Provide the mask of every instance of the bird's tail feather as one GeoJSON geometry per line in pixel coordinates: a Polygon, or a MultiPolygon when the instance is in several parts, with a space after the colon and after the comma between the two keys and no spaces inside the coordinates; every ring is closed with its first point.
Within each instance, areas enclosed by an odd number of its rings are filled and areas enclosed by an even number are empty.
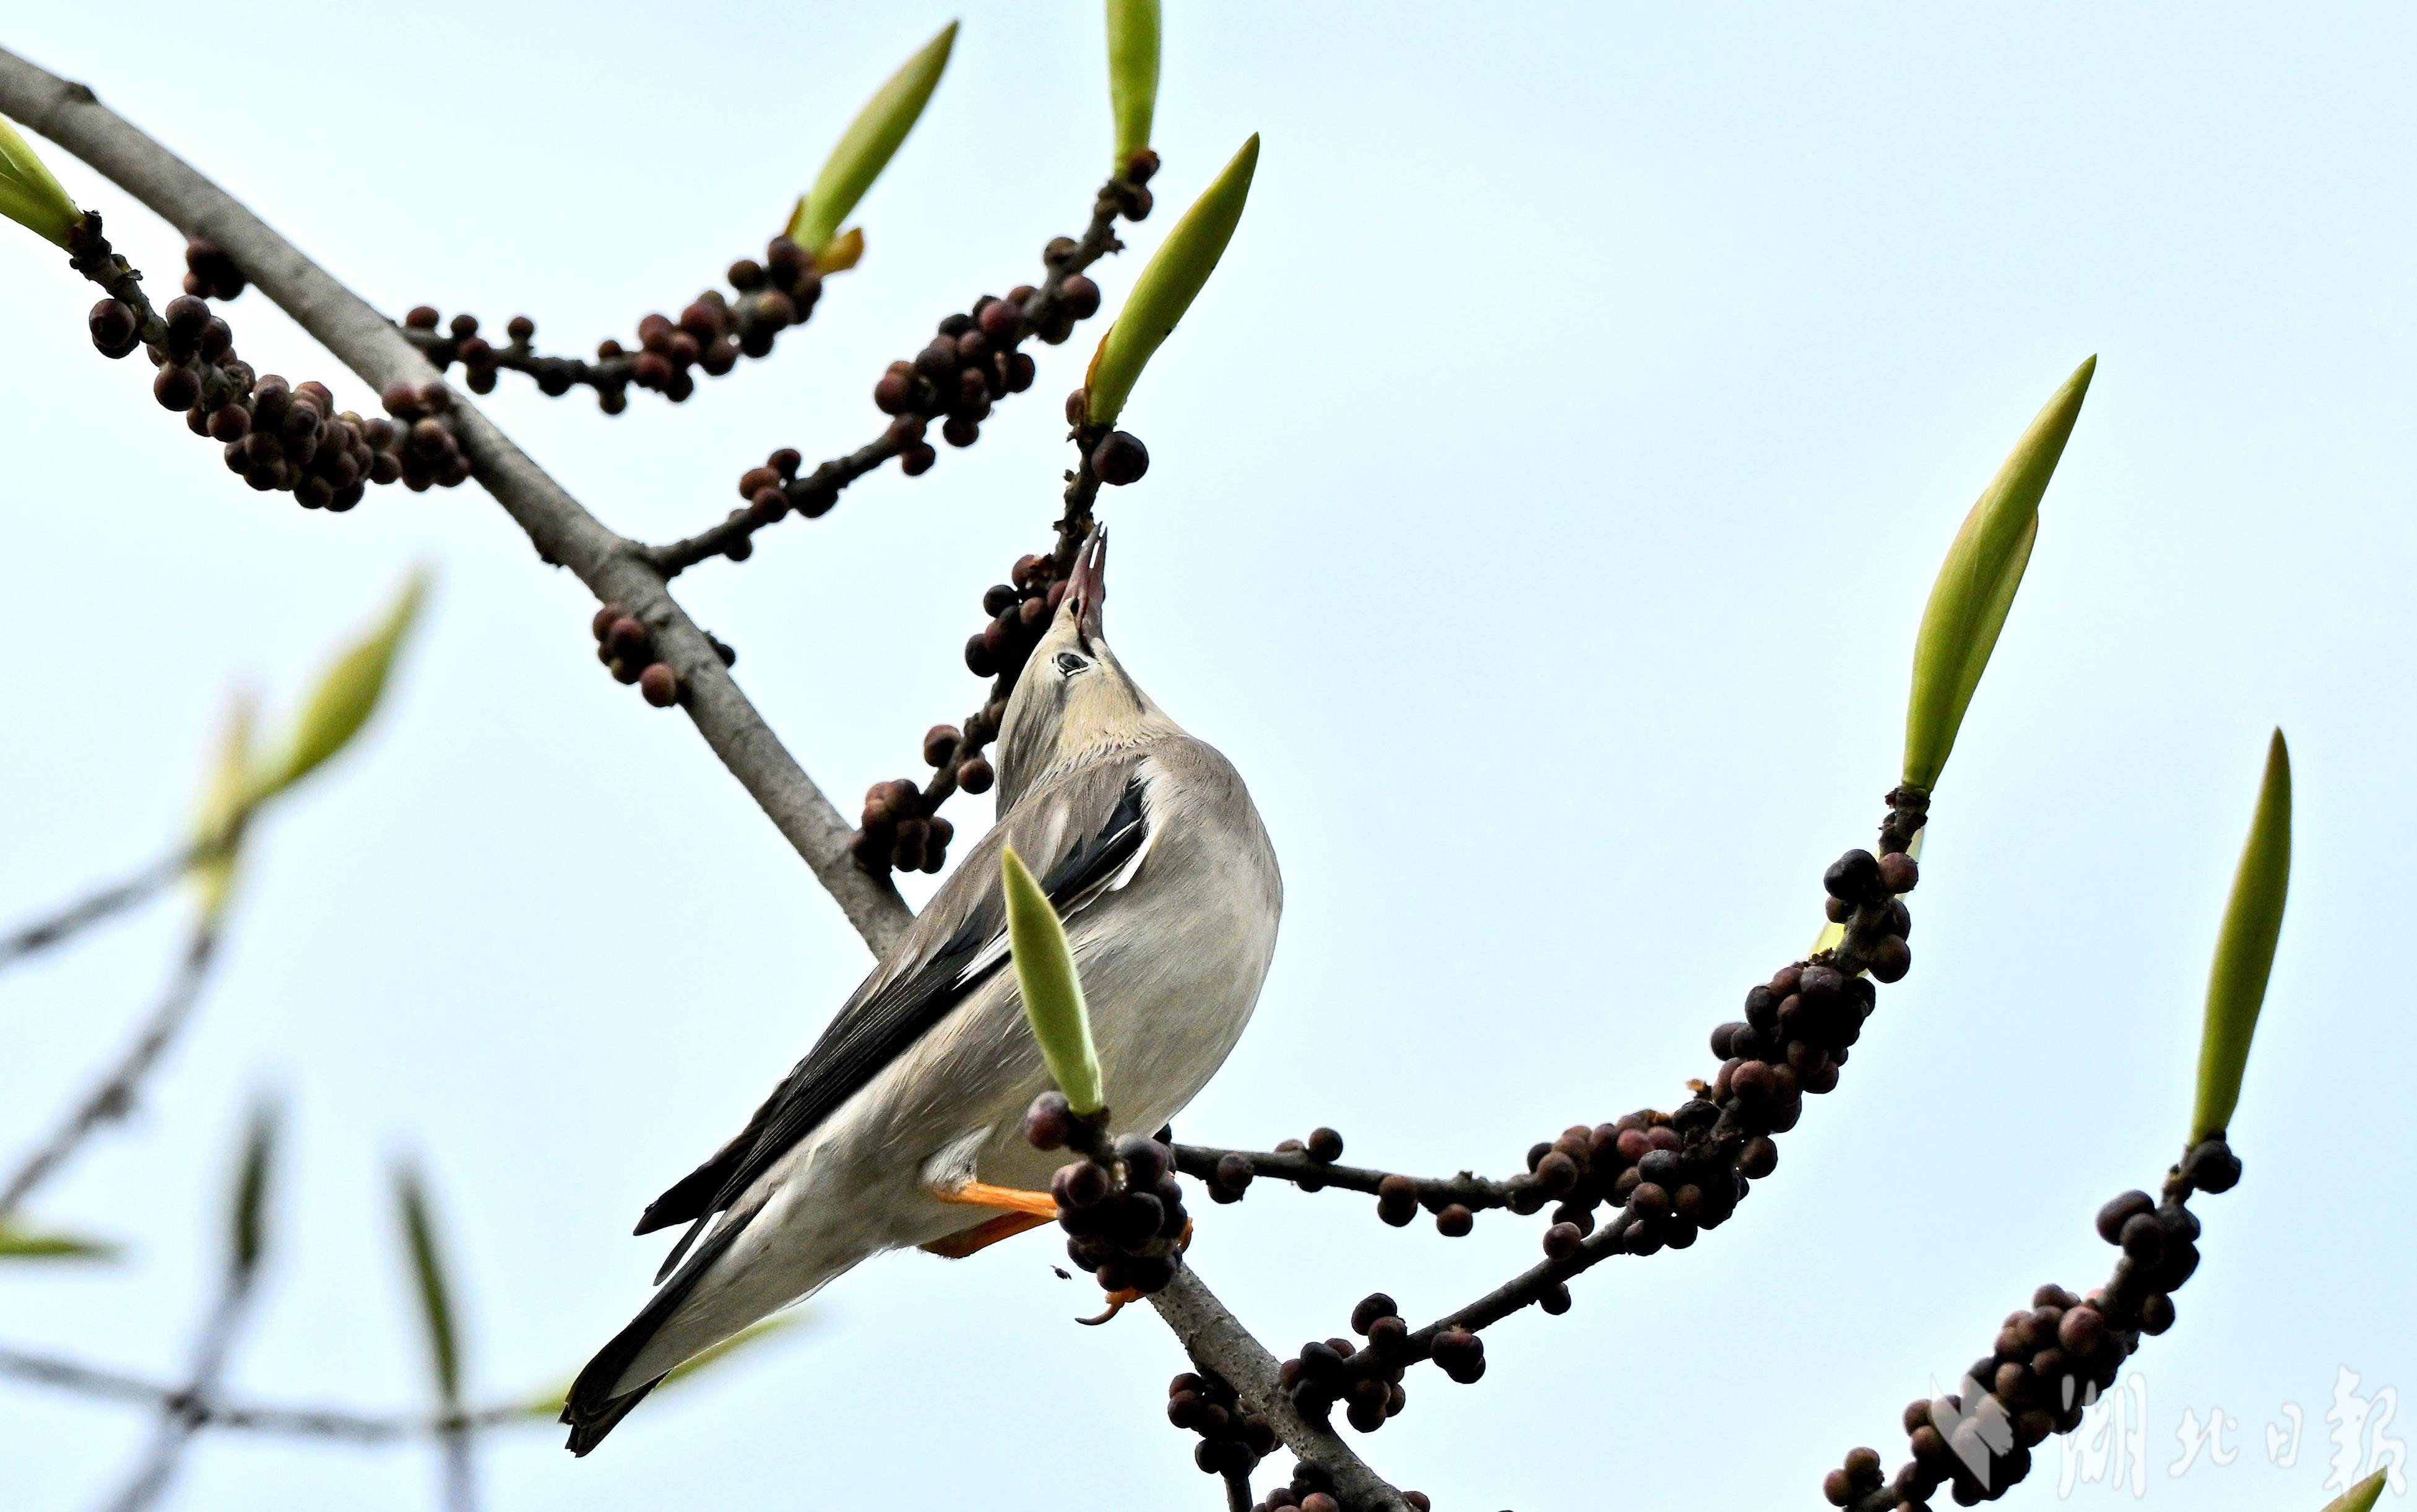
{"type": "Polygon", "coordinates": [[[661,1379],[661,1375],[627,1390],[616,1390],[624,1374],[695,1289],[700,1278],[745,1226],[749,1215],[726,1217],[627,1325],[610,1340],[582,1370],[570,1388],[560,1420],[570,1427],[568,1446],[576,1457],[587,1454],[661,1379]]]}

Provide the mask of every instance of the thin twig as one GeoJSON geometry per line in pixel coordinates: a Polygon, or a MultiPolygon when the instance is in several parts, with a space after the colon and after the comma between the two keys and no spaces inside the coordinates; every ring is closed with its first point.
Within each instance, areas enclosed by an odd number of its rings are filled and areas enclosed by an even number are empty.
{"type": "Polygon", "coordinates": [[[159,859],[148,866],[0,939],[0,965],[63,942],[83,930],[133,907],[175,884],[178,879],[220,851],[227,843],[222,839],[204,839],[159,859]]]}
{"type": "Polygon", "coordinates": [[[254,1267],[231,1266],[222,1291],[196,1345],[188,1385],[161,1400],[160,1422],[149,1448],[122,1490],[106,1504],[109,1512],[142,1512],[157,1501],[173,1477],[186,1446],[204,1424],[192,1406],[206,1399],[216,1389],[250,1301],[254,1267]]]}
{"type": "MultiPolygon", "coordinates": [[[[930,407],[911,409],[891,421],[878,439],[781,484],[783,498],[776,511],[760,510],[752,505],[732,512],[722,522],[678,541],[647,549],[666,579],[714,555],[747,555],[753,534],[793,511],[815,518],[828,509],[841,490],[904,451],[922,436],[921,427],[947,414],[950,396],[938,393],[930,407]]],[[[1040,332],[1060,319],[1071,325],[1076,318],[1062,295],[1066,282],[1123,245],[1115,234],[1116,222],[1130,205],[1128,186],[1113,178],[1097,191],[1090,219],[1081,238],[1058,240],[1045,256],[1046,277],[1021,303],[1023,333],[1040,332]]]]}
{"type": "Polygon", "coordinates": [[[369,1414],[341,1408],[291,1406],[236,1401],[210,1395],[193,1397],[188,1391],[131,1374],[99,1368],[61,1357],[0,1347],[0,1375],[91,1398],[135,1403],[188,1415],[201,1427],[279,1436],[334,1439],[362,1444],[389,1444],[433,1439],[459,1428],[484,1429],[521,1424],[551,1426],[551,1416],[531,1414],[524,1404],[498,1404],[456,1414],[369,1414]]]}
{"type": "MultiPolygon", "coordinates": [[[[903,931],[912,915],[889,881],[857,866],[847,848],[852,830],[740,690],[704,633],[666,591],[663,577],[638,544],[610,531],[475,408],[457,395],[450,407],[456,437],[478,479],[526,532],[541,559],[571,569],[601,602],[617,603],[646,626],[684,691],[683,704],[700,732],[878,954],[903,931]]],[[[373,388],[441,382],[441,377],[396,326],[217,186],[96,98],[91,92],[0,48],[0,111],[60,144],[190,237],[204,237],[223,249],[263,293],[373,388]]]]}
{"type": "Polygon", "coordinates": [[[438,1430],[444,1466],[445,1504],[448,1512],[477,1512],[479,1502],[472,1432],[468,1426],[457,1419],[442,1425],[438,1430]]]}
{"type": "Polygon", "coordinates": [[[132,1107],[138,1089],[190,1018],[218,945],[218,930],[206,920],[195,926],[170,985],[143,1027],[99,1082],[80,1099],[53,1133],[26,1157],[0,1192],[0,1218],[17,1210],[33,1191],[58,1170],[86,1140],[106,1124],[122,1119],[132,1107]]]}
{"type": "Polygon", "coordinates": [[[1376,1169],[1321,1162],[1304,1150],[1246,1151],[1211,1146],[1178,1143],[1172,1146],[1178,1170],[1198,1180],[1215,1181],[1220,1162],[1232,1157],[1246,1162],[1252,1177],[1271,1177],[1314,1192],[1329,1187],[1375,1196],[1389,1180],[1406,1179],[1416,1187],[1420,1205],[1431,1211],[1452,1202],[1480,1211],[1508,1206],[1519,1190],[1536,1184],[1531,1174],[1501,1180],[1481,1177],[1466,1170],[1452,1177],[1401,1177],[1398,1173],[1376,1169]]]}

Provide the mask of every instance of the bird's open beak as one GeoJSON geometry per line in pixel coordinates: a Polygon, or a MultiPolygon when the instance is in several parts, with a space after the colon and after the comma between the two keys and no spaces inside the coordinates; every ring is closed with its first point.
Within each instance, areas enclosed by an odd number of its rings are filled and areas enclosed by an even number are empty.
{"type": "Polygon", "coordinates": [[[1102,634],[1102,608],[1104,597],[1105,527],[1097,525],[1078,552],[1070,579],[1066,600],[1075,613],[1078,631],[1086,641],[1102,634]]]}

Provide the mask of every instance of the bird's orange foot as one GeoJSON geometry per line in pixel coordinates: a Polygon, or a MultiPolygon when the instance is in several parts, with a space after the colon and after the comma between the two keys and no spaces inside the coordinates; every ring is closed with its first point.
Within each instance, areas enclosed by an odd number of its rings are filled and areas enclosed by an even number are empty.
{"type": "Polygon", "coordinates": [[[975,1181],[969,1181],[948,1187],[932,1187],[932,1194],[944,1202],[992,1208],[1005,1212],[1053,1219],[1056,1213],[1056,1200],[1050,1192],[1004,1187],[975,1181]]]}
{"type": "Polygon", "coordinates": [[[1047,1222],[1056,1215],[1056,1201],[1051,1194],[968,1182],[950,1187],[930,1188],[935,1197],[945,1202],[999,1210],[996,1216],[971,1227],[920,1246],[924,1250],[948,1258],[965,1258],[993,1245],[1047,1222]]]}
{"type": "Polygon", "coordinates": [[[946,1258],[955,1259],[965,1258],[997,1243],[1048,1222],[1046,1218],[1037,1215],[1019,1213],[1004,1213],[967,1229],[920,1246],[923,1250],[946,1258]]]}

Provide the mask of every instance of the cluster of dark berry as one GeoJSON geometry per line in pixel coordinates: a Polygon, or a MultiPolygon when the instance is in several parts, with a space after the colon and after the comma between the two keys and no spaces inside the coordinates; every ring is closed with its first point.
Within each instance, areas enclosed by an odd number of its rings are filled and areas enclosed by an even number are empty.
{"type": "MultiPolygon", "coordinates": [[[[598,658],[622,685],[636,684],[646,703],[657,707],[667,707],[678,702],[682,688],[674,668],[660,659],[645,624],[617,604],[605,604],[596,612],[590,627],[598,644],[598,658]]],[[[712,645],[726,666],[736,661],[736,652],[713,639],[712,645]]]]}
{"type": "Polygon", "coordinates": [[[2240,1164],[2220,1134],[2193,1147],[2167,1178],[2162,1202],[2136,1189],[2103,1205],[2095,1223],[2101,1237],[2123,1250],[2107,1285],[2082,1297],[2053,1284],[2037,1289],[2029,1308],[2008,1314],[1989,1354],[1972,1363],[1954,1392],[1908,1403],[1903,1417],[1912,1457],[1888,1482],[1875,1450],[1857,1448],[1825,1479],[1824,1493],[1833,1505],[1885,1504],[1923,1509],[1942,1486],[1959,1506],[1996,1500],[2029,1473],[2031,1451],[2052,1434],[2077,1429],[2085,1410],[2113,1381],[2142,1336],[2162,1334],[2176,1321],[2172,1295],[2197,1269],[2200,1224],[2185,1204],[2192,1190],[2227,1191],[2240,1177],[2240,1164]]]}
{"type": "Polygon", "coordinates": [[[1361,1432],[1374,1432],[1404,1409],[1407,1398],[1402,1380],[1410,1366],[1431,1356],[1455,1381],[1470,1383],[1484,1373],[1483,1345],[1474,1334],[1454,1330],[1437,1336],[1431,1345],[1410,1330],[1391,1297],[1377,1292],[1361,1300],[1351,1316],[1351,1328],[1368,1341],[1364,1350],[1342,1337],[1308,1341],[1280,1368],[1279,1384],[1303,1417],[1324,1422],[1338,1402],[1345,1404],[1346,1420],[1361,1432]]]}
{"type": "MultiPolygon", "coordinates": [[[[745,524],[747,532],[778,522],[793,509],[812,519],[827,512],[836,502],[836,491],[827,487],[802,487],[798,482],[803,456],[794,447],[781,447],[769,453],[765,463],[742,473],[737,485],[739,495],[748,503],[730,516],[731,522],[745,524]]],[[[752,534],[741,533],[723,546],[723,553],[736,562],[752,554],[752,534]]]]}
{"type": "Polygon", "coordinates": [[[979,796],[996,782],[996,770],[982,750],[996,736],[1021,668],[1063,597],[1065,588],[1049,555],[1029,553],[1014,564],[1012,584],[995,584],[981,600],[992,622],[966,643],[965,660],[970,672],[997,679],[981,707],[962,727],[936,724],[926,733],[921,759],[938,774],[927,791],[902,778],[871,786],[850,850],[860,865],[877,872],[889,869],[938,871],[954,828],[935,810],[957,789],[979,796]]]}
{"type": "MultiPolygon", "coordinates": [[[[1305,1462],[1297,1464],[1289,1486],[1272,1489],[1250,1512],[1340,1512],[1341,1504],[1333,1492],[1333,1478],[1321,1466],[1305,1462]]],[[[1406,1490],[1401,1493],[1406,1504],[1417,1512],[1431,1512],[1431,1499],[1418,1490],[1406,1490]]]]}
{"type": "Polygon", "coordinates": [[[230,254],[204,237],[189,240],[185,252],[187,269],[182,284],[185,293],[199,297],[222,301],[232,300],[244,293],[249,283],[230,254]]]}
{"type": "Polygon", "coordinates": [[[1918,865],[1904,849],[1886,850],[1877,857],[1863,850],[1849,851],[1830,868],[1824,876],[1826,915],[1833,924],[1859,924],[1858,947],[1863,951],[1870,975],[1884,984],[1900,980],[1909,969],[1912,958],[1907,941],[1912,922],[1901,898],[1918,883],[1918,865]]]}
{"type": "Polygon", "coordinates": [[[1146,219],[1154,206],[1154,195],[1145,187],[1161,166],[1161,159],[1154,150],[1145,147],[1132,154],[1121,173],[1105,186],[1102,192],[1115,202],[1117,212],[1126,219],[1136,222],[1146,219]]]}
{"type": "MultiPolygon", "coordinates": [[[[256,490],[291,491],[305,507],[344,511],[358,504],[370,484],[403,480],[418,488],[465,481],[470,472],[442,423],[431,420],[436,445],[428,449],[416,431],[408,434],[388,420],[337,411],[330,389],[315,381],[291,385],[280,375],[258,375],[236,352],[231,329],[198,292],[179,295],[155,313],[141,291],[140,276],[113,252],[95,213],[78,229],[71,251],[75,267],[110,292],[88,313],[88,330],[97,350],[114,360],[142,347],[156,369],[153,394],[163,408],[183,412],[193,433],[220,442],[226,465],[256,490]]],[[[240,293],[244,282],[221,250],[196,241],[188,246],[187,289],[240,293]]]]}
{"type": "Polygon", "coordinates": [[[1176,1272],[1190,1223],[1167,1142],[1134,1133],[1105,1140],[1096,1123],[1075,1117],[1062,1094],[1052,1091],[1037,1098],[1026,1114],[1026,1135],[1036,1149],[1074,1149],[1082,1157],[1058,1168],[1051,1186],[1071,1262],[1092,1274],[1102,1289],[1115,1295],[1146,1295],[1164,1289],[1176,1272]]]}
{"type": "MultiPolygon", "coordinates": [[[[1847,937],[1835,951],[1786,967],[1747,994],[1744,1019],[1715,1029],[1710,1047],[1724,1061],[1713,1081],[1672,1111],[1642,1111],[1596,1126],[1575,1126],[1528,1150],[1526,1173],[1497,1184],[1470,1176],[1437,1181],[1332,1167],[1343,1153],[1343,1137],[1329,1127],[1278,1145],[1272,1157],[1193,1151],[1187,1170],[1208,1181],[1214,1201],[1237,1202],[1258,1175],[1275,1173],[1311,1191],[1335,1183],[1375,1192],[1381,1220],[1401,1227],[1426,1209],[1446,1237],[1468,1234],[1480,1208],[1503,1207],[1526,1216],[1555,1204],[1541,1244],[1547,1263],[1529,1273],[1524,1298],[1557,1315],[1573,1305],[1566,1279],[1615,1251],[1643,1254],[1692,1246],[1700,1232],[1726,1222],[1756,1180],[1776,1170],[1775,1136],[1795,1126],[1806,1096],[1830,1092],[1877,999],[1875,987],[1858,968],[1902,945],[1909,921],[1901,897],[1918,882],[1918,869],[1903,850],[1915,826],[1883,831],[1884,856],[1852,850],[1825,877],[1847,937]],[[1620,1209],[1614,1225],[1596,1237],[1598,1208],[1620,1209]]],[[[1472,1330],[1446,1328],[1424,1339],[1391,1314],[1390,1298],[1364,1302],[1353,1324],[1369,1341],[1363,1349],[1340,1338],[1310,1343],[1286,1368],[1286,1383],[1304,1413],[1346,1400],[1354,1426],[1368,1429],[1400,1410],[1403,1368],[1428,1357],[1455,1381],[1475,1381],[1483,1371],[1483,1344],[1472,1330]]],[[[1892,823],[1908,809],[1892,797],[1892,823]]]]}
{"type": "Polygon", "coordinates": [[[954,835],[952,822],[932,810],[936,805],[910,779],[901,779],[874,783],[867,792],[859,829],[851,840],[851,852],[861,867],[878,872],[889,869],[935,873],[945,865],[947,849],[954,835]]]}
{"type": "Polygon", "coordinates": [[[893,417],[890,434],[905,475],[918,476],[933,465],[936,453],[923,439],[923,427],[940,418],[942,438],[958,448],[973,445],[995,400],[1028,389],[1037,372],[1034,358],[1017,347],[1028,335],[1053,344],[1067,340],[1076,322],[1097,311],[1101,296],[1097,284],[1083,274],[1072,274],[1058,283],[1054,301],[1030,285],[1018,285],[1003,299],[986,294],[966,312],[953,313],[939,321],[935,337],[915,357],[892,362],[873,388],[875,407],[893,417]],[[1026,311],[1040,313],[1038,324],[1026,311]]]}
{"type": "Polygon", "coordinates": [[[578,386],[593,387],[606,415],[626,410],[629,386],[656,390],[676,403],[695,392],[695,370],[716,377],[731,371],[741,355],[761,357],[771,352],[779,332],[807,320],[822,291],[822,279],[810,255],[784,235],[770,240],[764,260],[742,259],[731,265],[726,277],[737,297],[708,289],[682,310],[676,320],[657,311],[639,320],[635,350],[609,337],[599,343],[595,361],[542,355],[534,350],[535,322],[522,314],[507,324],[508,343],[498,347],[481,334],[478,316],[461,312],[446,323],[433,307],[418,306],[406,314],[403,327],[425,355],[441,370],[462,364],[467,386],[480,395],[494,390],[500,370],[524,371],[546,395],[559,397],[578,386]]]}
{"type": "Polygon", "coordinates": [[[1245,1410],[1233,1388],[1220,1377],[1186,1372],[1170,1383],[1167,1416],[1175,1428],[1198,1434],[1201,1440],[1193,1456],[1200,1470],[1212,1474],[1250,1473],[1275,1447],[1278,1439],[1267,1417],[1245,1410]]]}
{"type": "Polygon", "coordinates": [[[418,386],[397,382],[381,392],[382,406],[404,431],[398,450],[401,482],[413,491],[423,491],[432,486],[450,488],[468,480],[472,466],[461,450],[446,416],[451,412],[452,392],[440,381],[418,386]]]}
{"type": "Polygon", "coordinates": [[[1035,553],[1019,558],[1011,573],[1011,583],[995,584],[985,591],[980,604],[991,622],[966,641],[964,656],[967,669],[977,676],[998,676],[1003,685],[995,696],[1003,715],[1004,701],[1031,649],[1044,634],[1051,618],[1061,604],[1067,586],[1057,576],[1055,562],[1049,555],[1035,553]]]}

